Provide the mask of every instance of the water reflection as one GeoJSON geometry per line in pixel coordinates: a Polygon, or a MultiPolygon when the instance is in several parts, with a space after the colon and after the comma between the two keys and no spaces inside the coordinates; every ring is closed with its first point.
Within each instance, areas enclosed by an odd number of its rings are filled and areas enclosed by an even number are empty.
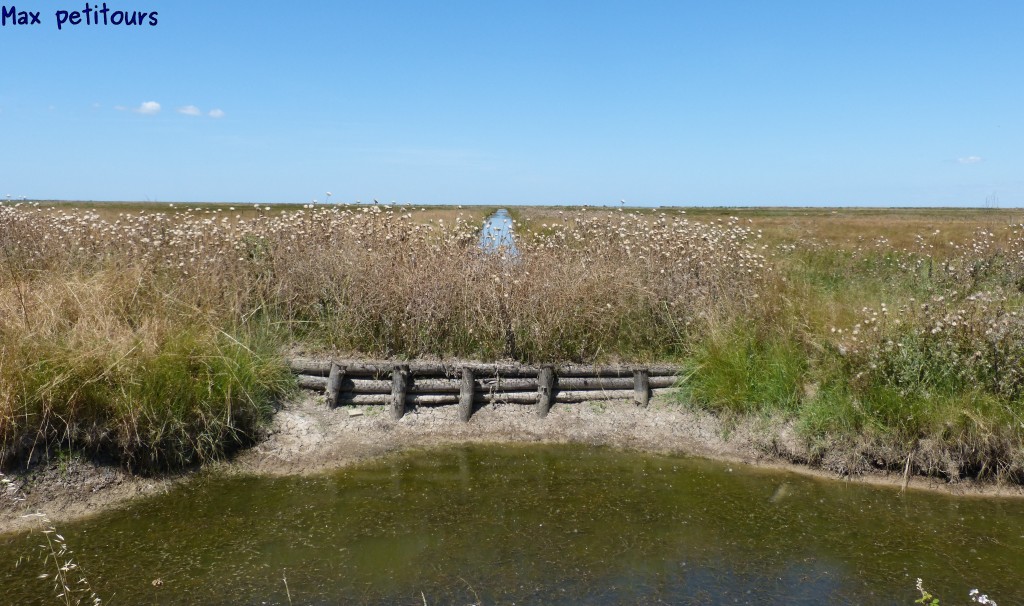
{"type": "Polygon", "coordinates": [[[519,252],[514,241],[512,219],[506,209],[500,209],[485,221],[480,238],[480,246],[485,252],[497,254],[502,253],[510,257],[518,256],[519,252]]]}

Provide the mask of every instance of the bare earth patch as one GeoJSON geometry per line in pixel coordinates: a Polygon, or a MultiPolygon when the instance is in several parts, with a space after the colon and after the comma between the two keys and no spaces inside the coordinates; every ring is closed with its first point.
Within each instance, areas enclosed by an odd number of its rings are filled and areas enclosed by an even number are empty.
{"type": "MultiPolygon", "coordinates": [[[[682,407],[670,396],[656,397],[647,410],[626,402],[604,402],[554,406],[546,418],[537,418],[532,407],[516,404],[493,404],[477,409],[469,423],[459,421],[457,405],[414,408],[401,420],[393,421],[385,407],[362,407],[360,416],[349,416],[349,408],[328,409],[321,396],[304,394],[278,410],[267,439],[229,461],[210,466],[210,472],[264,475],[289,475],[322,473],[401,450],[469,443],[580,443],[662,454],[685,454],[732,462],[779,468],[832,479],[840,477],[836,472],[806,467],[807,451],[790,424],[770,419],[753,419],[726,426],[716,416],[682,407]]],[[[120,470],[77,460],[14,476],[6,498],[0,500],[0,532],[26,528],[37,522],[21,517],[40,510],[55,522],[88,516],[116,506],[134,498],[160,493],[193,475],[185,474],[157,479],[136,477],[120,470]]],[[[1024,496],[1022,488],[964,481],[953,484],[934,478],[912,477],[909,487],[950,494],[996,496],[1024,496]]],[[[860,474],[844,476],[843,480],[888,485],[899,491],[904,479],[902,475],[860,469],[860,474]]]]}

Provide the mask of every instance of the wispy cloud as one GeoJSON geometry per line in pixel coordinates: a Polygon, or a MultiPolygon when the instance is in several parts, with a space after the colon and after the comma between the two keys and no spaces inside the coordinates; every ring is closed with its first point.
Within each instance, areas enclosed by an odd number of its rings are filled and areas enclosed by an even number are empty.
{"type": "Polygon", "coordinates": [[[181,107],[177,109],[177,113],[189,116],[199,116],[202,114],[201,110],[197,107],[193,105],[186,105],[188,106],[181,107]]]}
{"type": "Polygon", "coordinates": [[[972,156],[960,157],[956,161],[960,164],[965,165],[977,164],[982,162],[984,158],[974,155],[970,155],[972,156]]]}
{"type": "Polygon", "coordinates": [[[117,105],[113,107],[114,110],[119,111],[127,111],[128,108],[122,105],[117,105]]]}
{"type": "Polygon", "coordinates": [[[219,109],[214,109],[210,111],[208,115],[212,118],[218,119],[222,118],[226,116],[226,114],[223,110],[219,109]]]}
{"type": "Polygon", "coordinates": [[[154,101],[148,101],[143,103],[138,107],[133,110],[134,112],[145,115],[155,115],[161,111],[161,104],[154,101]]]}

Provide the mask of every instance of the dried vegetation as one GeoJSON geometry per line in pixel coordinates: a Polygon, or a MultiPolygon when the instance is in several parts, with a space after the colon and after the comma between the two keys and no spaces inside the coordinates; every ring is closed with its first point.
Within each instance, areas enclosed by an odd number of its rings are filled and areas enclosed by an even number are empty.
{"type": "Polygon", "coordinates": [[[290,389],[281,353],[291,348],[383,357],[450,356],[531,362],[675,360],[694,370],[686,388],[688,402],[728,415],[778,415],[799,427],[809,462],[848,472],[874,467],[942,475],[1024,480],[1024,315],[1024,236],[1012,213],[946,212],[933,218],[914,212],[749,211],[736,213],[578,209],[513,209],[518,253],[489,254],[480,247],[481,212],[422,211],[392,206],[294,208],[212,207],[113,210],[0,205],[0,442],[3,464],[26,461],[59,448],[110,456],[136,469],[172,468],[204,461],[255,440],[275,401],[290,389]]]}

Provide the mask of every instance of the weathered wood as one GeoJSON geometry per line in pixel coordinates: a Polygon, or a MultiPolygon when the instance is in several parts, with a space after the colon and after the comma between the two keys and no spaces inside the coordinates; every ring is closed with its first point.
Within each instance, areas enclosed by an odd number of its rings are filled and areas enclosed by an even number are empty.
{"type": "Polygon", "coordinates": [[[631,399],[633,395],[633,390],[606,390],[602,391],[560,391],[555,394],[554,402],[559,403],[572,403],[609,400],[622,400],[627,401],[631,399]]]}
{"type": "MultiPolygon", "coordinates": [[[[559,376],[557,382],[558,389],[571,390],[584,390],[629,389],[634,387],[634,378],[618,378],[588,377],[566,378],[559,376]]],[[[665,388],[673,386],[677,380],[677,377],[667,376],[661,377],[649,377],[651,387],[665,388]]]]}
{"type": "MultiPolygon", "coordinates": [[[[534,366],[507,363],[478,363],[450,364],[439,362],[422,362],[410,364],[382,361],[337,360],[333,362],[346,369],[346,375],[352,377],[384,379],[389,378],[396,367],[408,366],[413,376],[460,378],[462,367],[469,367],[478,377],[493,376],[500,376],[512,378],[533,378],[538,376],[541,368],[534,366]]],[[[565,364],[555,367],[556,375],[563,377],[588,377],[627,378],[632,377],[633,367],[615,365],[601,366],[565,364]]],[[[317,376],[329,376],[332,361],[306,358],[291,358],[289,364],[293,373],[317,376]]],[[[662,364],[646,365],[650,376],[675,376],[681,374],[681,369],[675,366],[662,364]]]]}
{"type": "Polygon", "coordinates": [[[326,387],[328,405],[331,409],[337,406],[338,395],[341,391],[342,382],[344,377],[344,370],[336,363],[332,365],[326,387]]]}
{"type": "MultiPolygon", "coordinates": [[[[629,390],[580,391],[557,391],[553,400],[556,403],[572,403],[613,400],[632,401],[636,392],[629,390]]],[[[538,394],[534,392],[479,393],[473,395],[474,405],[501,403],[513,404],[536,405],[538,394]]],[[[459,394],[407,394],[405,400],[406,406],[461,405],[459,394]]],[[[343,392],[339,395],[338,406],[367,405],[389,405],[392,401],[392,394],[357,394],[343,392]]],[[[654,389],[651,394],[657,394],[666,391],[665,389],[654,389]]]]}
{"type": "Polygon", "coordinates": [[[331,361],[316,360],[305,358],[292,358],[288,360],[290,368],[293,374],[312,376],[325,376],[329,373],[331,361]],[[326,373],[323,371],[326,367],[326,373]]]}
{"type": "MultiPolygon", "coordinates": [[[[406,407],[413,406],[454,405],[459,403],[459,396],[455,394],[407,394],[405,400],[406,407]]],[[[339,406],[358,405],[389,405],[393,402],[391,394],[354,394],[350,392],[341,394],[339,401],[339,406]]]]}
{"type": "MultiPolygon", "coordinates": [[[[566,377],[558,376],[556,371],[556,389],[565,390],[584,390],[629,389],[635,386],[633,377],[626,378],[586,377],[566,377]]],[[[477,388],[484,391],[536,391],[539,385],[537,379],[527,378],[485,378],[476,380],[477,388]]],[[[655,388],[665,388],[674,386],[678,379],[674,376],[649,377],[650,387],[655,388]]],[[[443,380],[431,380],[423,391],[432,391],[434,386],[444,387],[443,380]]],[[[443,388],[436,391],[447,391],[443,388]]]]}
{"type": "Polygon", "coordinates": [[[460,418],[464,423],[469,421],[473,411],[473,404],[475,388],[475,379],[473,370],[469,368],[463,368],[459,404],[459,410],[460,418]]]}
{"type": "Polygon", "coordinates": [[[304,375],[299,375],[296,377],[299,388],[322,392],[326,391],[327,381],[328,381],[327,377],[304,375]]]}
{"type": "Polygon", "coordinates": [[[396,420],[400,419],[404,416],[408,384],[410,372],[408,367],[400,366],[393,369],[392,376],[393,383],[391,397],[391,417],[396,420]]]}
{"type": "Polygon", "coordinates": [[[631,368],[616,365],[610,366],[597,366],[570,364],[564,364],[556,367],[556,374],[560,377],[603,377],[607,378],[626,377],[631,377],[631,368]]]}
{"type": "Polygon", "coordinates": [[[634,402],[640,406],[645,408],[648,406],[650,397],[650,378],[647,370],[636,370],[634,373],[634,402]]]}
{"type": "Polygon", "coordinates": [[[555,387],[555,377],[554,368],[550,366],[545,366],[540,371],[538,378],[538,393],[536,407],[536,415],[542,418],[546,417],[552,404],[555,387]]]}
{"type": "MultiPolygon", "coordinates": [[[[396,367],[408,366],[413,375],[428,377],[441,377],[460,378],[462,367],[468,367],[480,375],[500,375],[514,377],[536,377],[537,368],[515,364],[483,364],[479,363],[461,364],[450,364],[430,362],[423,362],[409,364],[386,362],[344,361],[338,361],[339,364],[345,366],[347,376],[382,378],[390,376],[396,367]]],[[[329,372],[331,361],[304,358],[294,358],[288,362],[293,373],[320,376],[326,376],[329,372]]]]}
{"type": "MultiPolygon", "coordinates": [[[[634,378],[577,377],[573,378],[556,377],[556,389],[571,391],[630,389],[634,387],[634,378]]],[[[475,390],[485,392],[513,392],[520,391],[536,393],[539,382],[534,378],[479,378],[475,374],[475,390]]],[[[390,394],[392,389],[392,380],[351,379],[345,373],[338,393],[377,394],[390,394]]],[[[408,393],[418,394],[461,393],[461,380],[413,378],[408,388],[408,393]]],[[[297,375],[297,381],[300,388],[324,392],[329,378],[309,375],[297,375]]],[[[671,376],[649,377],[649,386],[653,389],[673,387],[679,379],[671,376]]]]}
{"type": "MultiPolygon", "coordinates": [[[[457,394],[460,390],[460,381],[448,379],[434,379],[418,378],[411,376],[407,389],[408,393],[450,393],[457,394]]],[[[392,380],[358,379],[347,379],[343,387],[343,391],[352,391],[356,393],[390,393],[392,388],[392,380]]]]}
{"type": "MultiPolygon", "coordinates": [[[[593,401],[618,400],[631,401],[635,392],[631,390],[578,391],[556,391],[551,403],[573,403],[593,401]]],[[[537,402],[537,394],[526,392],[504,392],[506,393],[477,394],[474,399],[477,403],[492,403],[496,402],[529,404],[537,402]]]]}

